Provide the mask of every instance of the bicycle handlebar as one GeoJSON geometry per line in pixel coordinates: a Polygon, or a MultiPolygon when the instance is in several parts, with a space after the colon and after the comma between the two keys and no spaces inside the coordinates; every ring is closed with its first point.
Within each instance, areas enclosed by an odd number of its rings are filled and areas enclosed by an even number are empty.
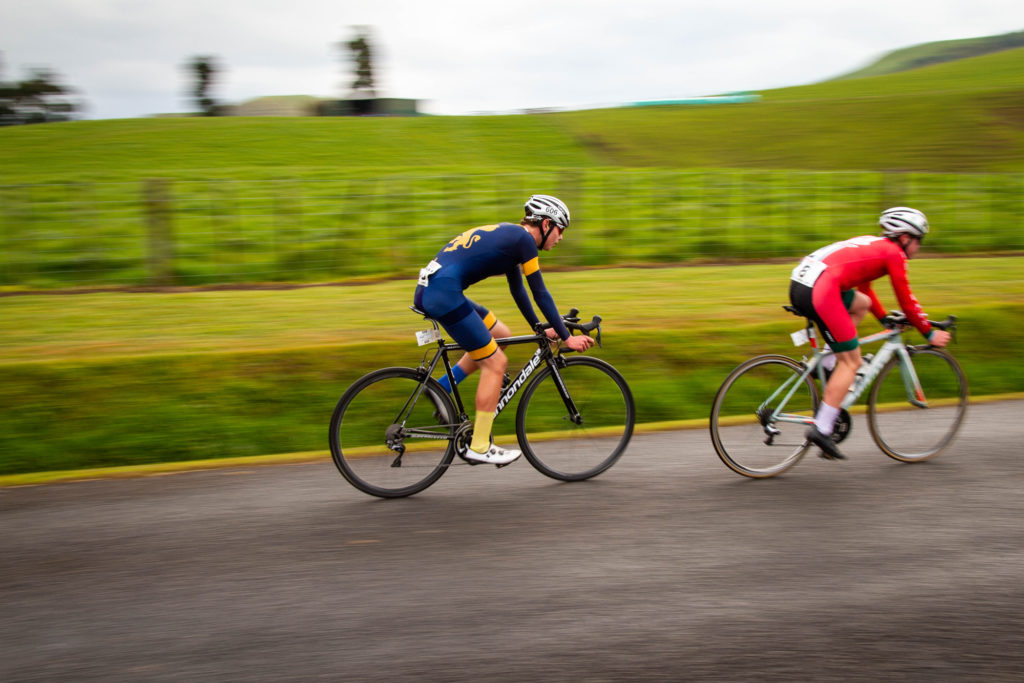
{"type": "MultiPolygon", "coordinates": [[[[912,327],[907,318],[903,312],[899,310],[892,310],[884,317],[881,322],[887,329],[904,328],[912,327]]],[[[949,331],[954,342],[956,339],[956,323],[957,319],[955,315],[950,315],[944,320],[940,321],[928,320],[931,326],[938,329],[949,331]]]]}
{"type": "MultiPolygon", "coordinates": [[[[591,332],[596,329],[597,333],[595,340],[598,347],[601,347],[601,330],[600,325],[602,318],[595,314],[589,323],[580,323],[579,312],[575,307],[570,309],[568,313],[562,315],[562,319],[570,333],[577,330],[589,336],[591,332]]],[[[535,326],[536,332],[541,333],[552,327],[549,323],[539,322],[535,326]]]]}
{"type": "MultiPolygon", "coordinates": [[[[897,327],[909,327],[910,323],[906,316],[902,311],[896,310],[892,310],[882,319],[881,323],[886,327],[891,329],[897,327]]],[[[944,330],[956,327],[956,316],[950,315],[944,320],[940,321],[928,320],[931,326],[944,330]]]]}

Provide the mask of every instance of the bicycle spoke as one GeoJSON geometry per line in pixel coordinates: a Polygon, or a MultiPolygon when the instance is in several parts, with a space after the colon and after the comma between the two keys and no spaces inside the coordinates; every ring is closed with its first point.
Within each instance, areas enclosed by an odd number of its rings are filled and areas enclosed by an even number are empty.
{"type": "Polygon", "coordinates": [[[545,368],[525,390],[517,414],[517,430],[524,453],[533,466],[546,475],[560,480],[575,481],[593,477],[609,468],[622,454],[631,438],[635,416],[633,400],[625,381],[615,369],[600,359],[581,356],[568,359],[565,366],[558,371],[568,395],[568,400],[560,392],[550,368],[545,368]]]}
{"type": "Polygon", "coordinates": [[[430,387],[413,403],[411,398],[421,385],[417,372],[409,369],[392,368],[373,373],[359,380],[340,400],[332,419],[330,436],[332,455],[338,468],[348,481],[364,492],[383,497],[396,497],[410,495],[427,487],[444,473],[453,456],[451,441],[453,430],[446,426],[454,421],[454,408],[438,387],[430,387]],[[394,409],[401,406],[404,423],[393,422],[394,409]]]}
{"type": "Polygon", "coordinates": [[[920,350],[912,356],[913,370],[903,367],[895,357],[882,371],[873,387],[869,404],[869,426],[874,439],[883,452],[895,459],[907,462],[926,460],[937,454],[952,440],[964,418],[967,402],[967,383],[962,370],[953,358],[946,353],[935,349],[920,350]]]}
{"type": "Polygon", "coordinates": [[[729,375],[717,393],[712,408],[710,425],[712,441],[716,451],[724,463],[739,474],[755,478],[771,477],[788,469],[802,457],[808,447],[803,437],[807,422],[812,421],[818,402],[817,389],[810,377],[800,378],[804,367],[786,356],[761,356],[743,363],[729,375]]]}

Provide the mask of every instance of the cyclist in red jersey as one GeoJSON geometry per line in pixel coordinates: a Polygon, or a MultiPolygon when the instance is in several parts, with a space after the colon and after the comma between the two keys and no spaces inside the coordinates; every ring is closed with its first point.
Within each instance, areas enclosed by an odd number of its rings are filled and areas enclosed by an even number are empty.
{"type": "Polygon", "coordinates": [[[934,346],[944,347],[951,337],[947,331],[932,328],[921,306],[910,290],[907,274],[908,260],[917,253],[930,226],[923,212],[906,207],[894,207],[883,212],[879,218],[883,236],[862,236],[835,243],[818,250],[803,259],[791,274],[790,299],[796,309],[816,322],[830,348],[835,352],[835,366],[826,384],[823,399],[815,417],[814,425],[807,430],[806,438],[821,448],[824,458],[845,459],[831,436],[844,397],[851,386],[862,361],[856,327],[869,311],[881,321],[887,313],[871,286],[872,281],[884,275],[889,276],[900,307],[912,325],[934,346]]]}

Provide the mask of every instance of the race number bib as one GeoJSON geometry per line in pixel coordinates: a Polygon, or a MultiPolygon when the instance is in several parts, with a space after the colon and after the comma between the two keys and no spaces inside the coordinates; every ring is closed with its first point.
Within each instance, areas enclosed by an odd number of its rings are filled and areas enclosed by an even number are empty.
{"type": "Polygon", "coordinates": [[[791,333],[791,338],[795,346],[799,347],[809,342],[810,338],[809,334],[807,329],[803,329],[795,332],[791,333]]]}
{"type": "Polygon", "coordinates": [[[435,329],[419,331],[416,332],[416,337],[418,345],[421,346],[437,341],[441,339],[441,335],[439,331],[435,329]]]}
{"type": "Polygon", "coordinates": [[[791,276],[791,280],[812,288],[815,282],[826,269],[826,264],[809,256],[803,259],[793,270],[791,276]]]}
{"type": "Polygon", "coordinates": [[[428,265],[420,270],[418,281],[418,284],[426,287],[429,283],[429,277],[441,268],[441,264],[437,260],[432,260],[428,265]]]}

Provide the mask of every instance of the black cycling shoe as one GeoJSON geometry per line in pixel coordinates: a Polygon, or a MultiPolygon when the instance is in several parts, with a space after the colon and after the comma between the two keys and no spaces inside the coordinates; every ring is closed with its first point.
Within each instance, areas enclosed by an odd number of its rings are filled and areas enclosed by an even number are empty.
{"type": "Polygon", "coordinates": [[[818,446],[821,450],[821,456],[826,459],[844,460],[846,458],[839,450],[836,443],[832,438],[821,433],[816,426],[812,426],[805,432],[805,438],[813,444],[818,446]]]}

